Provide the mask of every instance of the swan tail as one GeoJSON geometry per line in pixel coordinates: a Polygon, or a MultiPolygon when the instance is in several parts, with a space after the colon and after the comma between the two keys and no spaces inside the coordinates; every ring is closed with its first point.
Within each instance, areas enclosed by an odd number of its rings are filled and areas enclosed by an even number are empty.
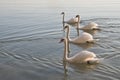
{"type": "Polygon", "coordinates": [[[95,43],[99,41],[99,39],[95,39],[91,40],[85,42],[87,43],[95,43]]]}
{"type": "Polygon", "coordinates": [[[100,60],[98,59],[92,59],[94,60],[89,60],[88,59],[87,64],[99,64],[100,62],[100,60]]]}
{"type": "Polygon", "coordinates": [[[104,59],[105,58],[97,58],[95,59],[94,59],[86,61],[88,65],[89,64],[97,64],[101,63],[104,59]]]}

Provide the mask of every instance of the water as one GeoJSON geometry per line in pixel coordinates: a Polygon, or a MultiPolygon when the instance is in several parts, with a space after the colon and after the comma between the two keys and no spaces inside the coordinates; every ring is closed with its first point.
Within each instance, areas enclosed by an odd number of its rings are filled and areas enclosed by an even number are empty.
{"type": "MultiPolygon", "coordinates": [[[[120,30],[120,9],[118,8],[120,4],[120,0],[105,0],[107,1],[101,0],[91,0],[91,2],[88,0],[70,0],[72,1],[64,0],[28,0],[1,0],[0,3],[0,79],[5,80],[61,80],[108,80],[106,79],[113,80],[119,80],[120,78],[120,61],[119,63],[120,57],[120,34],[119,36],[120,30]],[[97,56],[101,58],[105,58],[106,59],[99,64],[97,65],[77,65],[65,64],[62,62],[64,45],[58,43],[61,37],[62,38],[63,37],[62,28],[62,16],[59,14],[63,11],[66,12],[66,20],[70,18],[70,17],[74,17],[76,14],[80,14],[82,22],[81,25],[84,25],[92,21],[98,23],[101,27],[102,31],[93,32],[94,38],[101,39],[95,44],[79,45],[75,45],[71,44],[71,56],[75,54],[76,52],[84,50],[88,50],[94,52],[97,56]]],[[[71,28],[71,35],[72,37],[76,36],[76,30],[73,28],[71,28]]],[[[79,32],[82,33],[82,31],[79,32]]]]}

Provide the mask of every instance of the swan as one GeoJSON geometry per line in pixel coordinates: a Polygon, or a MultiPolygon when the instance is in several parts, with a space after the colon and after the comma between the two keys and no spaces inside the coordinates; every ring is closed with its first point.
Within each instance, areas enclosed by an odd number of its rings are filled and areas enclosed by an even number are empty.
{"type": "Polygon", "coordinates": [[[79,36],[78,36],[75,38],[74,39],[70,39],[69,35],[70,33],[69,25],[66,25],[64,28],[65,31],[66,29],[66,37],[68,38],[69,42],[77,44],[82,43],[93,43],[97,40],[93,39],[93,36],[90,34],[86,32],[84,32],[79,36]]]}
{"type": "Polygon", "coordinates": [[[77,27],[78,29],[83,30],[100,30],[100,28],[99,28],[97,23],[93,22],[91,22],[84,26],[80,28],[79,28],[80,24],[79,21],[80,23],[80,16],[78,15],[76,15],[76,18],[78,18],[78,23],[77,27]]]}
{"type": "Polygon", "coordinates": [[[78,18],[76,17],[74,17],[66,21],[65,20],[65,12],[60,13],[63,15],[63,23],[72,24],[78,23],[78,18]]]}
{"type": "Polygon", "coordinates": [[[99,28],[97,23],[93,22],[89,22],[88,24],[81,28],[78,29],[83,30],[100,30],[100,28],[99,28]]]}
{"type": "Polygon", "coordinates": [[[60,13],[63,15],[63,21],[62,19],[63,27],[64,29],[65,23],[72,25],[76,25],[73,27],[75,27],[77,31],[77,36],[79,36],[79,29],[80,17],[79,15],[75,15],[77,16],[66,21],[65,20],[65,13],[64,12],[60,13]],[[77,26],[78,27],[76,27],[76,26],[77,26]]]}
{"type": "Polygon", "coordinates": [[[68,62],[71,63],[83,63],[90,64],[99,63],[99,58],[97,58],[95,54],[93,52],[87,51],[83,51],[79,52],[73,56],[72,57],[68,57],[67,53],[68,54],[69,53],[68,50],[68,45],[69,43],[67,38],[66,37],[60,40],[62,41],[59,42],[64,42],[64,55],[63,60],[68,62]]]}

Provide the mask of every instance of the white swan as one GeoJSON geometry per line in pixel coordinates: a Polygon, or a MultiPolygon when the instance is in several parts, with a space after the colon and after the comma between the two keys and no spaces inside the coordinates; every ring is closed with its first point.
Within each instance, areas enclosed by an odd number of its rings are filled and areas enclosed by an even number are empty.
{"type": "Polygon", "coordinates": [[[63,60],[68,62],[71,63],[83,63],[90,64],[99,63],[99,58],[97,58],[95,54],[93,52],[87,51],[83,51],[79,52],[73,56],[71,57],[69,57],[67,56],[68,52],[68,43],[69,45],[68,40],[67,38],[63,38],[62,40],[61,38],[61,42],[65,41],[64,42],[64,56],[63,60]]]}
{"type": "Polygon", "coordinates": [[[80,23],[79,23],[80,22],[80,16],[79,15],[76,15],[76,18],[78,18],[78,21],[79,21],[78,23],[78,27],[77,28],[81,30],[100,30],[100,28],[98,27],[98,24],[94,22],[91,22],[86,25],[82,27],[80,27],[80,23]],[[79,27],[80,27],[80,28],[79,27]]]}
{"type": "Polygon", "coordinates": [[[62,19],[63,27],[64,29],[65,23],[72,25],[78,25],[76,26],[78,27],[74,26],[75,27],[77,31],[77,35],[79,36],[79,26],[80,20],[80,16],[78,14],[76,17],[69,19],[71,20],[65,21],[65,13],[64,12],[60,13],[63,15],[63,21],[62,19]],[[79,17],[79,18],[78,19],[78,17],[79,17]]]}
{"type": "Polygon", "coordinates": [[[60,13],[63,15],[63,23],[73,24],[78,23],[78,18],[76,17],[70,19],[66,21],[65,20],[65,13],[64,12],[60,13]]]}
{"type": "Polygon", "coordinates": [[[90,34],[86,32],[84,32],[79,36],[73,39],[70,39],[69,34],[70,34],[70,30],[68,25],[67,24],[64,28],[65,31],[66,29],[66,37],[68,38],[69,42],[78,44],[81,43],[93,43],[97,40],[93,39],[93,36],[90,34]]]}
{"type": "Polygon", "coordinates": [[[100,28],[99,28],[97,23],[93,22],[91,22],[89,23],[83,27],[82,27],[78,29],[85,30],[100,30],[100,28]]]}

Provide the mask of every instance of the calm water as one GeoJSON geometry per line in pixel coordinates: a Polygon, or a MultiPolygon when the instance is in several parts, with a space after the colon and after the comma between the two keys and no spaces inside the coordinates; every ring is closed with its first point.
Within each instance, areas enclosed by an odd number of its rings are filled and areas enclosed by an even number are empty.
{"type": "MultiPolygon", "coordinates": [[[[120,78],[120,34],[120,9],[117,7],[120,7],[120,1],[118,0],[70,0],[72,1],[66,0],[10,0],[12,1],[6,0],[1,0],[0,3],[0,79],[3,80],[109,80],[119,80],[120,78]],[[61,37],[62,38],[63,37],[62,28],[62,16],[59,14],[63,11],[66,12],[66,20],[70,18],[75,16],[76,14],[80,14],[82,22],[81,25],[84,25],[92,21],[97,23],[102,27],[99,27],[103,30],[97,32],[93,32],[94,38],[101,39],[95,44],[79,45],[75,45],[71,44],[71,54],[69,55],[74,55],[76,52],[84,50],[88,50],[96,53],[97,56],[101,58],[106,58],[98,65],[79,65],[63,64],[62,60],[63,58],[63,53],[64,45],[58,43],[61,37]]],[[[76,36],[76,32],[74,28],[71,28],[71,35],[72,37],[76,36]]],[[[82,33],[82,31],[79,32],[82,33]]]]}

